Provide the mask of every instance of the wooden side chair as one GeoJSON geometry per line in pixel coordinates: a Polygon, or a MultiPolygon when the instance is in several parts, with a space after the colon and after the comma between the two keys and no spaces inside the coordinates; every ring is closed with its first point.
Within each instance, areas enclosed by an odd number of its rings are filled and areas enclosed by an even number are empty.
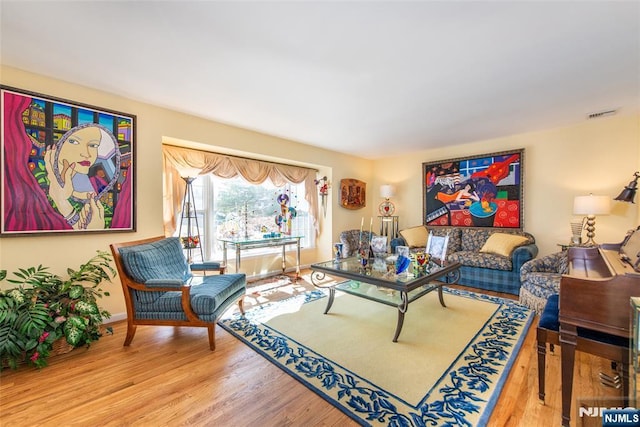
{"type": "MultiPolygon", "coordinates": [[[[581,328],[577,328],[578,336],[575,350],[592,354],[612,361],[621,364],[623,396],[626,403],[629,395],[629,365],[630,361],[629,340],[617,336],[581,328]]],[[[544,403],[545,395],[545,377],[546,345],[550,343],[551,347],[560,344],[559,335],[559,294],[554,294],[549,297],[539,320],[537,331],[538,371],[539,399],[544,403]]]]}
{"type": "Polygon", "coordinates": [[[181,326],[204,327],[208,329],[209,345],[211,350],[215,350],[215,327],[217,319],[236,301],[243,315],[243,299],[246,292],[246,274],[225,274],[202,276],[194,276],[191,272],[184,255],[181,243],[177,237],[166,238],[162,236],[146,239],[110,245],[124,293],[127,312],[127,331],[124,346],[131,345],[137,325],[181,326]]]}

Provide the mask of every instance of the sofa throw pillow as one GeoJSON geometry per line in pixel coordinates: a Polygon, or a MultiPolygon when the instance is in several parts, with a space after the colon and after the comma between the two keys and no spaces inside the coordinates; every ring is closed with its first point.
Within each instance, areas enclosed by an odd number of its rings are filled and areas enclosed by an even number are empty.
{"type": "Polygon", "coordinates": [[[487,240],[480,250],[483,253],[490,253],[510,257],[513,250],[517,247],[528,243],[528,239],[523,236],[513,234],[499,233],[493,233],[487,240]]]}
{"type": "Polygon", "coordinates": [[[421,225],[400,231],[400,234],[410,248],[421,247],[425,249],[428,237],[428,232],[425,226],[421,225]]]}

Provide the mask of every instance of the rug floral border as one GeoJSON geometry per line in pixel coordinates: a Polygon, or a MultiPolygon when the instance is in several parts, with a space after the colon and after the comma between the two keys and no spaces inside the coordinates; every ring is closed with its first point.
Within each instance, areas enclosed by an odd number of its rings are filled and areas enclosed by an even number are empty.
{"type": "Polygon", "coordinates": [[[249,311],[245,316],[236,315],[219,320],[220,326],[242,340],[279,367],[330,402],[360,424],[367,426],[469,426],[486,424],[533,318],[531,311],[513,301],[466,291],[445,288],[446,293],[494,303],[499,306],[490,320],[417,405],[411,404],[372,383],[262,323],[263,319],[268,319],[279,304],[299,305],[327,296],[321,291],[314,291],[279,302],[268,304],[249,311]]]}

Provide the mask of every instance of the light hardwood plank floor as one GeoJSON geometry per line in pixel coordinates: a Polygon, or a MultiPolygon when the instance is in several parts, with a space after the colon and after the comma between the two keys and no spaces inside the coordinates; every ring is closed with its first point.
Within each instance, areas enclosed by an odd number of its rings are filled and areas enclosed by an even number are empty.
{"type": "MultiPolygon", "coordinates": [[[[131,347],[122,347],[126,329],[124,321],[113,324],[115,334],[104,336],[88,349],[76,349],[69,353],[51,358],[49,367],[39,370],[23,366],[15,371],[5,369],[0,374],[0,426],[176,426],[343,426],[358,425],[347,416],[222,329],[216,327],[216,350],[212,352],[208,349],[206,329],[139,326],[131,347]]],[[[547,356],[547,403],[542,405],[537,396],[537,360],[534,323],[506,383],[489,423],[493,426],[560,426],[560,348],[547,356]]],[[[621,391],[600,385],[597,375],[601,371],[610,372],[610,362],[577,352],[574,396],[620,397],[621,391]]],[[[247,306],[258,303],[260,298],[250,292],[247,306]]],[[[588,426],[585,422],[576,423],[574,408],[572,426],[588,426]]],[[[277,291],[267,298],[278,298],[277,291]]]]}

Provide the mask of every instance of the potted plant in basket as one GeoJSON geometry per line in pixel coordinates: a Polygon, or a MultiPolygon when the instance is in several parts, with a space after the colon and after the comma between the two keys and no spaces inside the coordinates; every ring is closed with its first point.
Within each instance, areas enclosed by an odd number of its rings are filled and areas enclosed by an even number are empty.
{"type": "MultiPolygon", "coordinates": [[[[15,369],[19,363],[25,362],[40,368],[47,365],[47,359],[50,355],[63,353],[77,347],[90,344],[102,335],[101,326],[103,322],[110,314],[98,306],[97,299],[110,294],[99,287],[103,281],[110,281],[116,272],[110,264],[111,257],[107,252],[97,251],[98,253],[86,263],[81,265],[78,270],[67,269],[68,278],[63,278],[48,271],[48,267],[39,266],[22,269],[13,273],[14,278],[7,278],[7,270],[0,270],[0,279],[17,286],[10,289],[0,289],[0,362],[2,367],[8,366],[15,369]]],[[[111,328],[107,328],[107,332],[111,332],[111,328]]]]}

